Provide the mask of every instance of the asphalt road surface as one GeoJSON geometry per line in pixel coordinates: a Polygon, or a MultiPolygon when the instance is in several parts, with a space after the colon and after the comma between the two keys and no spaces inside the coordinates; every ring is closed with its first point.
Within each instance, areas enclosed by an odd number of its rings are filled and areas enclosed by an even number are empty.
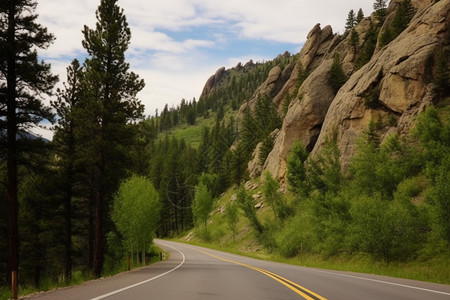
{"type": "Polygon", "coordinates": [[[170,259],[141,269],[93,281],[76,286],[32,296],[30,299],[49,300],[82,300],[155,299],[180,299],[185,300],[208,299],[255,299],[259,300],[268,299],[334,299],[341,300],[362,299],[366,300],[379,299],[386,300],[443,299],[450,300],[450,285],[444,285],[348,272],[342,272],[294,266],[252,259],[222,252],[178,243],[158,240],[155,242],[170,253],[170,259]]]}

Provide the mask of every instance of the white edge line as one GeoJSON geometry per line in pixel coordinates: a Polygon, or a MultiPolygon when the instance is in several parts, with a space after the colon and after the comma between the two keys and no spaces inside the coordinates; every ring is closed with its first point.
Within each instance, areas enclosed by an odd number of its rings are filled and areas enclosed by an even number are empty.
{"type": "Polygon", "coordinates": [[[172,269],[164,273],[159,275],[143,281],[123,288],[97,297],[95,298],[89,299],[92,300],[100,300],[119,293],[124,291],[138,286],[149,282],[164,276],[176,270],[182,266],[185,262],[185,256],[182,252],[177,249],[172,247],[165,244],[163,245],[165,246],[175,250],[181,254],[183,258],[181,263],[172,269]]]}
{"type": "Polygon", "coordinates": [[[450,295],[450,293],[434,290],[423,288],[408,285],[395,283],[391,282],[374,279],[356,276],[332,272],[324,271],[318,271],[318,272],[347,277],[357,279],[369,281],[380,283],[397,286],[407,288],[425,291],[428,292],[441,294],[446,295],[450,295]]]}

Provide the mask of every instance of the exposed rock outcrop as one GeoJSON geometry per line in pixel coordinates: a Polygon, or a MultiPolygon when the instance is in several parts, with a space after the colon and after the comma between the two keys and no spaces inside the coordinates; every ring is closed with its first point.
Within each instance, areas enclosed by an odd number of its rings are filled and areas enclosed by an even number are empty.
{"type": "MultiPolygon", "coordinates": [[[[382,120],[383,124],[382,137],[392,133],[406,134],[411,128],[418,113],[431,103],[433,97],[431,79],[431,70],[434,57],[443,43],[448,43],[450,19],[450,0],[437,1],[412,1],[418,11],[407,29],[388,45],[378,50],[367,64],[354,73],[356,56],[349,44],[349,36],[334,35],[328,26],[321,30],[319,25],[315,26],[308,35],[308,39],[299,55],[299,61],[312,72],[299,89],[297,97],[290,106],[282,127],[275,140],[275,145],[263,167],[279,178],[284,178],[286,170],[286,159],[294,141],[298,139],[314,155],[321,151],[326,138],[337,130],[339,148],[341,152],[341,162],[345,168],[356,149],[356,140],[367,127],[371,121],[382,120]],[[335,97],[328,86],[327,80],[334,53],[340,53],[344,71],[351,76],[335,97]],[[377,98],[378,102],[373,106],[367,104],[368,96],[377,98]]],[[[280,104],[286,93],[294,89],[297,65],[289,79],[273,101],[280,104]]],[[[360,37],[360,47],[366,38],[366,34],[374,21],[373,17],[367,17],[355,28],[360,37]]],[[[392,1],[389,9],[391,14],[395,13],[394,9],[397,1],[392,1]]]]}
{"type": "Polygon", "coordinates": [[[286,166],[286,158],[294,141],[298,139],[311,151],[319,135],[325,116],[334,97],[333,89],[327,84],[329,68],[331,68],[332,60],[327,60],[311,73],[299,89],[298,96],[291,105],[284,120],[283,125],[275,140],[273,149],[266,160],[264,168],[268,170],[275,176],[284,177],[286,166]]]}
{"type": "Polygon", "coordinates": [[[201,97],[202,97],[206,96],[210,94],[215,90],[216,86],[220,81],[225,73],[226,70],[225,67],[222,67],[217,70],[215,74],[210,77],[207,81],[202,92],[201,97]]]}
{"type": "Polygon", "coordinates": [[[356,140],[367,127],[370,121],[388,114],[398,118],[397,124],[391,124],[385,123],[384,134],[396,132],[404,135],[410,130],[418,113],[431,103],[433,95],[429,69],[432,57],[442,46],[444,40],[447,44],[450,25],[450,0],[444,0],[419,10],[407,29],[388,45],[379,51],[369,62],[353,75],[341,89],[332,103],[328,111],[318,140],[313,150],[313,155],[320,151],[327,137],[337,128],[338,136],[338,145],[341,152],[341,162],[345,168],[356,149],[356,140]],[[368,94],[378,87],[380,91],[379,98],[381,109],[372,109],[367,107],[364,102],[368,94]]]}

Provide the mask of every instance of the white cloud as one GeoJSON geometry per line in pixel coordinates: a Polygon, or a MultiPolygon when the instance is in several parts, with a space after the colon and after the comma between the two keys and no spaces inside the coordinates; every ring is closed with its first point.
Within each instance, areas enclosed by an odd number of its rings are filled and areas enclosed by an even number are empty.
{"type": "MultiPolygon", "coordinates": [[[[119,0],[118,5],[123,8],[132,32],[132,37],[127,56],[133,71],[146,81],[147,85],[139,96],[147,107],[146,112],[153,113],[156,107],[161,109],[165,103],[176,104],[183,98],[199,97],[205,82],[220,66],[231,67],[240,62],[244,63],[249,60],[260,61],[274,58],[266,56],[261,41],[265,41],[272,46],[277,43],[287,43],[296,48],[304,42],[309,31],[317,23],[324,25],[331,24],[335,32],[342,32],[349,9],[357,10],[362,7],[367,16],[372,10],[371,1],[349,0],[336,1],[332,0],[284,0],[280,1],[266,0],[167,0],[161,1],[119,0]],[[225,58],[223,52],[230,50],[234,53],[225,58]],[[240,48],[231,48],[237,40],[240,48]],[[244,41],[249,46],[242,46],[244,41]],[[253,47],[255,41],[260,43],[253,47]]],[[[66,68],[74,58],[81,58],[86,54],[81,45],[83,25],[88,25],[91,29],[96,25],[95,12],[100,2],[99,0],[38,0],[37,12],[39,16],[38,22],[42,23],[57,39],[49,49],[41,52],[47,62],[52,63],[53,72],[60,74],[60,81],[66,81],[66,68]]],[[[280,54],[286,49],[280,49],[280,54]]]]}

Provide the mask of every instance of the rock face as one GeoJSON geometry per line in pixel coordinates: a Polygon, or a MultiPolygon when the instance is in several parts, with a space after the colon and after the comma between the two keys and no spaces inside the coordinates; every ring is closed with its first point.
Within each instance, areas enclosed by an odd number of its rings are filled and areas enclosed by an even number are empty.
{"type": "Polygon", "coordinates": [[[286,158],[290,150],[293,143],[298,139],[311,151],[319,135],[325,116],[334,97],[333,91],[327,83],[328,77],[328,72],[331,67],[332,61],[328,59],[309,75],[298,91],[299,96],[294,101],[291,105],[284,120],[282,127],[275,140],[273,149],[266,160],[264,168],[272,173],[274,176],[283,177],[286,169],[286,158]]]}
{"type": "Polygon", "coordinates": [[[377,53],[369,62],[353,75],[341,89],[333,101],[326,115],[322,130],[313,151],[313,155],[320,151],[327,136],[337,129],[338,133],[338,145],[341,152],[341,162],[345,168],[356,149],[356,140],[367,127],[370,121],[382,117],[385,135],[392,133],[405,134],[410,130],[418,113],[431,103],[433,97],[431,80],[429,79],[431,59],[444,43],[448,43],[447,37],[450,26],[450,0],[442,1],[419,10],[407,29],[396,39],[377,53]],[[368,93],[379,87],[379,101],[381,105],[381,109],[370,109],[364,103],[368,93]],[[398,118],[397,124],[389,124],[384,117],[388,114],[398,118]]]}
{"type": "Polygon", "coordinates": [[[201,97],[207,96],[208,95],[212,93],[216,86],[219,81],[220,83],[220,81],[225,73],[226,70],[225,67],[221,67],[223,68],[218,69],[215,74],[210,77],[207,81],[202,92],[201,97]]]}
{"type": "MultiPolygon", "coordinates": [[[[417,12],[407,29],[385,47],[378,49],[370,61],[354,73],[356,56],[353,49],[349,45],[349,35],[344,36],[334,35],[329,25],[322,29],[318,23],[309,33],[307,42],[299,54],[299,61],[303,67],[311,72],[300,88],[296,97],[290,105],[281,129],[276,138],[274,147],[263,167],[281,180],[285,175],[286,169],[286,160],[294,140],[300,140],[313,156],[320,152],[326,138],[337,131],[338,145],[341,152],[341,163],[345,169],[356,149],[356,141],[363,131],[367,129],[370,122],[382,119],[383,124],[382,137],[392,133],[405,134],[411,129],[416,115],[432,102],[432,73],[434,58],[439,50],[449,44],[450,12],[450,0],[442,0],[436,3],[432,0],[414,0],[417,12]],[[326,82],[335,52],[340,55],[344,71],[351,77],[335,96],[326,82]],[[369,97],[375,98],[376,105],[367,105],[369,97]]],[[[273,99],[280,106],[286,94],[293,91],[297,77],[298,64],[280,91],[273,99]]],[[[355,27],[360,37],[360,46],[364,42],[366,33],[375,19],[368,17],[355,27]]],[[[396,0],[392,0],[389,8],[390,14],[395,13],[396,0]]]]}

